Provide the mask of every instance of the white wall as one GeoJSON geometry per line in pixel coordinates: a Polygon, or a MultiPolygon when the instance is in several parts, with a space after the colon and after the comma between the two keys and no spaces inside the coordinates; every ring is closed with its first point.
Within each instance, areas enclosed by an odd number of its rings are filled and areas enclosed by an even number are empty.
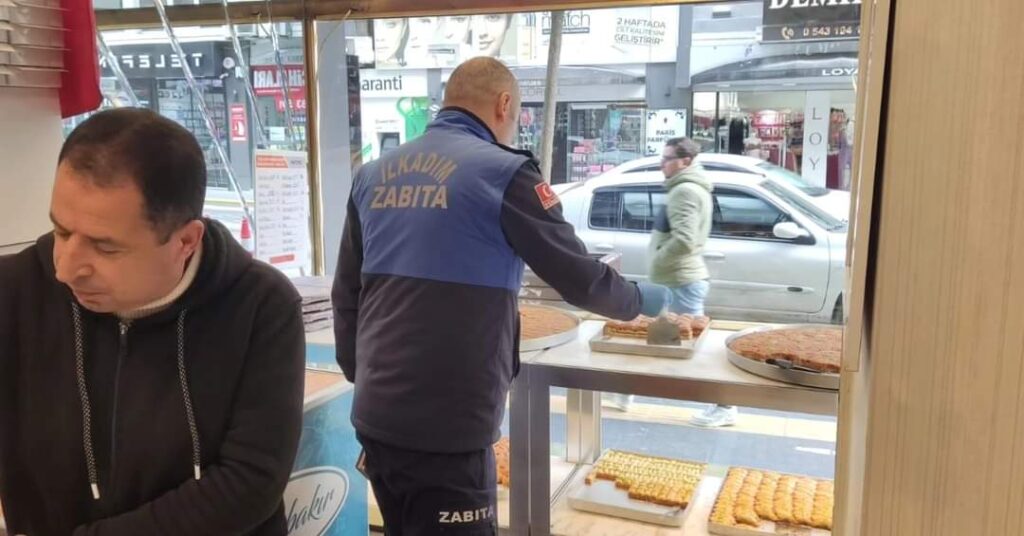
{"type": "Polygon", "coordinates": [[[30,89],[0,88],[0,253],[10,253],[13,245],[31,242],[50,228],[48,210],[56,160],[63,140],[57,91],[30,89]]]}

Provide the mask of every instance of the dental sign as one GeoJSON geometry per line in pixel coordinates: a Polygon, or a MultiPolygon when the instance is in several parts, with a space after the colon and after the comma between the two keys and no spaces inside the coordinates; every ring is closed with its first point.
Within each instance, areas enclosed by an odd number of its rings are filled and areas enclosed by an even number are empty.
{"type": "Polygon", "coordinates": [[[763,23],[762,42],[784,42],[858,39],[860,35],[860,9],[862,0],[763,0],[763,23]]]}

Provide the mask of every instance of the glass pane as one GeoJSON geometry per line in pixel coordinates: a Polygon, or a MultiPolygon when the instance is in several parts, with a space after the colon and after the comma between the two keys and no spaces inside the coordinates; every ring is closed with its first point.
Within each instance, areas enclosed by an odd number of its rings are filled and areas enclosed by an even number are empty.
{"type": "Polygon", "coordinates": [[[628,191],[623,193],[622,228],[627,230],[650,231],[653,226],[653,214],[651,208],[650,194],[646,191],[628,191]]]}
{"type": "MultiPolygon", "coordinates": [[[[702,149],[696,160],[714,192],[709,207],[712,230],[696,254],[667,260],[682,272],[704,263],[709,291],[693,300],[713,320],[690,360],[631,356],[591,349],[589,340],[603,335],[603,321],[545,295],[544,303],[582,313],[580,340],[539,352],[533,364],[549,365],[562,357],[569,366],[620,380],[624,391],[675,373],[697,382],[708,369],[721,376],[710,383],[774,382],[745,372],[728,360],[726,340],[741,329],[802,322],[823,324],[841,320],[843,283],[841,249],[847,238],[843,223],[851,203],[847,189],[858,41],[854,39],[783,40],[763,1],[737,1],[706,4],[567,10],[554,100],[544,103],[551,18],[550,12],[400,18],[319,25],[322,154],[327,248],[337,248],[352,177],[360,164],[387,157],[394,148],[421,138],[443,105],[444,92],[453,70],[467,59],[484,55],[502,60],[516,77],[523,100],[514,148],[539,152],[544,127],[551,127],[554,138],[550,178],[561,199],[562,212],[592,256],[607,256],[630,280],[649,281],[654,275],[650,232],[670,201],[660,156],[667,139],[689,135],[702,149]],[[553,111],[555,125],[545,125],[545,111],[553,111]]],[[[727,405],[750,402],[723,395],[706,396],[699,402],[623,394],[608,395],[603,411],[601,441],[595,452],[614,449],[710,463],[709,478],[720,478],[731,465],[830,478],[834,470],[836,417],[795,404],[782,411],[767,397],[760,408],[727,405]]],[[[581,419],[580,394],[555,385],[551,390],[551,443],[532,452],[557,456],[552,468],[586,465],[590,460],[570,460],[582,447],[581,419]]],[[[567,507],[565,493],[554,502],[555,524],[587,515],[567,507]]],[[[640,533],[639,525],[616,524],[624,535],[640,533]]],[[[605,532],[598,516],[586,518],[592,531],[605,532]]],[[[569,523],[556,527],[555,533],[576,534],[569,523]]],[[[686,296],[685,284],[672,287],[674,296],[686,296]]]]}
{"type": "Polygon", "coordinates": [[[716,213],[713,222],[713,233],[731,237],[761,238],[765,239],[774,238],[773,231],[775,224],[787,221],[789,217],[762,199],[740,192],[715,192],[716,213]]]}
{"type": "MultiPolygon", "coordinates": [[[[205,215],[223,223],[241,243],[290,275],[312,274],[312,252],[307,206],[299,211],[308,222],[292,221],[285,230],[266,213],[262,223],[256,208],[257,177],[255,159],[256,150],[306,152],[306,118],[304,48],[300,23],[278,22],[272,29],[278,33],[284,78],[280,74],[269,25],[236,25],[242,57],[237,55],[228,26],[178,27],[174,29],[186,57],[182,62],[163,30],[120,30],[103,32],[103,37],[128,84],[126,88],[106,57],[101,54],[101,85],[105,97],[103,109],[130,105],[129,87],[141,105],[181,124],[196,137],[206,156],[208,184],[205,215]],[[186,81],[183,64],[187,64],[196,80],[198,94],[186,81]],[[244,225],[245,215],[240,197],[244,198],[253,220],[244,225]],[[250,100],[246,77],[251,81],[255,103],[250,100]],[[203,103],[214,128],[207,126],[203,103]],[[261,222],[269,231],[260,237],[261,222]]],[[[66,134],[84,120],[88,114],[65,121],[66,134]]],[[[308,192],[308,182],[302,186],[308,192]]]]}
{"type": "Polygon", "coordinates": [[[604,192],[599,192],[594,195],[592,206],[590,210],[590,225],[595,228],[606,229],[617,229],[620,225],[620,214],[621,216],[620,204],[621,192],[606,191],[604,192]]]}

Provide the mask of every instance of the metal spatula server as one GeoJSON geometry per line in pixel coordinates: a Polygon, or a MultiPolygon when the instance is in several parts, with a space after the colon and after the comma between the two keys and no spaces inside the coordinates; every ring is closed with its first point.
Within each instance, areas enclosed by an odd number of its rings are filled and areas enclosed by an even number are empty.
{"type": "Polygon", "coordinates": [[[651,345],[676,346],[681,345],[681,339],[678,326],[669,320],[667,314],[667,308],[662,310],[657,319],[648,327],[647,343],[651,345]]]}

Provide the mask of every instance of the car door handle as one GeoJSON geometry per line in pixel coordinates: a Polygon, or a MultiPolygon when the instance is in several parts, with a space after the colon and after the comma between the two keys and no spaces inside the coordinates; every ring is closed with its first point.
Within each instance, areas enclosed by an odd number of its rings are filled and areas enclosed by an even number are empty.
{"type": "Polygon", "coordinates": [[[615,250],[614,249],[614,245],[605,243],[600,243],[594,246],[595,250],[606,252],[615,250]]]}
{"type": "Polygon", "coordinates": [[[716,261],[723,261],[726,259],[726,255],[724,253],[714,252],[703,253],[703,257],[707,260],[716,261]]]}

